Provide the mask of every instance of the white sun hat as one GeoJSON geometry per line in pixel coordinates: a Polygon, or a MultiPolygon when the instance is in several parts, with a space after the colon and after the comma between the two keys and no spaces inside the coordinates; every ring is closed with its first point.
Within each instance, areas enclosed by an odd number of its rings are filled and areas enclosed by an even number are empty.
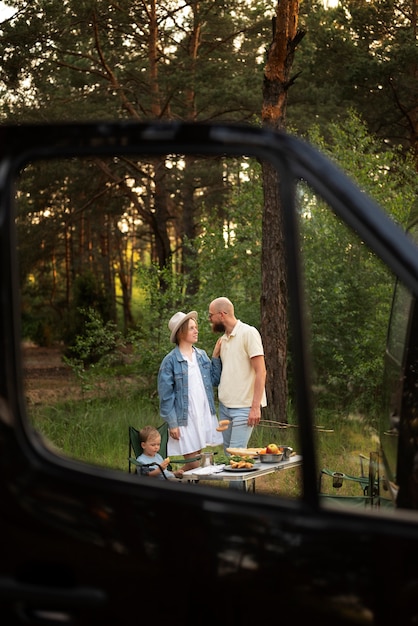
{"type": "Polygon", "coordinates": [[[171,333],[170,338],[171,343],[175,343],[176,336],[177,332],[183,323],[187,320],[191,318],[197,319],[198,315],[196,311],[192,311],[187,314],[182,312],[178,312],[174,314],[168,323],[168,326],[171,333]]]}

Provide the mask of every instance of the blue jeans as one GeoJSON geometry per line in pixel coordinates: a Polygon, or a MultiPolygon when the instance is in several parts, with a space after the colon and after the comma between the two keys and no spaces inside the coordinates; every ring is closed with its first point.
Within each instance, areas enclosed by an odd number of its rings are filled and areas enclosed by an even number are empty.
{"type": "Polygon", "coordinates": [[[223,431],[223,442],[224,452],[228,448],[247,448],[253,427],[248,426],[248,418],[250,407],[240,408],[227,408],[221,403],[219,403],[219,420],[230,420],[230,424],[227,430],[223,431]]]}
{"type": "MultiPolygon", "coordinates": [[[[225,453],[227,448],[247,448],[250,437],[253,430],[253,426],[248,426],[248,418],[250,407],[240,408],[227,408],[221,403],[219,403],[219,420],[230,419],[230,424],[227,430],[223,431],[223,445],[225,453]]],[[[231,481],[228,486],[235,489],[244,490],[245,486],[244,481],[231,481]]]]}

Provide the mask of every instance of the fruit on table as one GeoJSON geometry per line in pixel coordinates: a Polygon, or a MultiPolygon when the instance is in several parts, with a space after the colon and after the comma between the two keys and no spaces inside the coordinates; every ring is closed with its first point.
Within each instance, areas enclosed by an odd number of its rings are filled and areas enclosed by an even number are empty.
{"type": "Polygon", "coordinates": [[[279,447],[274,443],[270,443],[266,448],[266,453],[269,454],[277,454],[280,452],[279,447]]]}

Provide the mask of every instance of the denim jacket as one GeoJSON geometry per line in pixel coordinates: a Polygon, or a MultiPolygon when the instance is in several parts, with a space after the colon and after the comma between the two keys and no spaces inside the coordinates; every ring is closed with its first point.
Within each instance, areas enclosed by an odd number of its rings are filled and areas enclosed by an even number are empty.
{"type": "MultiPolygon", "coordinates": [[[[188,418],[188,363],[181,353],[177,345],[170,353],[165,356],[160,365],[158,376],[158,390],[160,406],[160,415],[168,424],[169,428],[174,428],[180,426],[187,426],[188,418]]],[[[216,414],[213,386],[218,386],[222,367],[220,358],[214,358],[210,359],[205,351],[193,346],[202,377],[210,408],[212,414],[216,414]]]]}

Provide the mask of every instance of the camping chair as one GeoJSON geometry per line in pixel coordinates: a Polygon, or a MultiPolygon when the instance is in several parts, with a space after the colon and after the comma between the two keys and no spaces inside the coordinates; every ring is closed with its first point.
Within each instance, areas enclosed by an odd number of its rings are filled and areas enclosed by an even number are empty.
{"type": "Polygon", "coordinates": [[[365,474],[364,469],[363,460],[368,458],[360,454],[360,464],[361,468],[360,475],[356,476],[334,471],[327,468],[322,468],[320,472],[318,489],[320,496],[334,501],[343,500],[354,505],[375,506],[380,504],[380,495],[378,473],[378,457],[377,453],[371,452],[370,454],[368,475],[365,474]],[[363,496],[345,496],[326,493],[323,489],[323,480],[324,476],[328,476],[332,478],[332,484],[334,489],[340,489],[345,481],[353,482],[357,483],[362,488],[363,496]]]}
{"type": "MultiPolygon", "coordinates": [[[[137,458],[142,452],[142,448],[139,439],[139,430],[129,425],[129,444],[128,467],[129,473],[135,473],[137,467],[141,465],[137,460],[137,458]]],[[[167,458],[168,431],[168,424],[165,422],[156,428],[160,432],[161,438],[160,454],[163,458],[167,458]]],[[[170,463],[167,468],[168,470],[172,471],[172,464],[183,464],[187,462],[196,461],[201,459],[201,455],[187,460],[182,457],[171,458],[170,463]]]]}

